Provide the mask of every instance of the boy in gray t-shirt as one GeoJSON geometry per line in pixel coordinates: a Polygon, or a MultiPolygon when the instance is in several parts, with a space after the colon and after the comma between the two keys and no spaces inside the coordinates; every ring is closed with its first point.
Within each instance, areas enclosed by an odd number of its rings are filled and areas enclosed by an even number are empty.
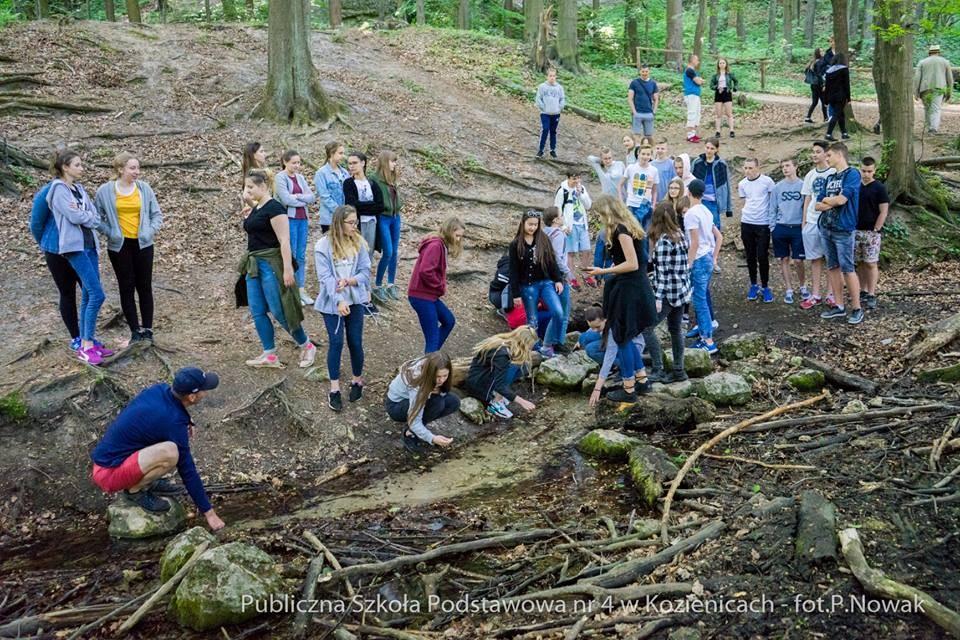
{"type": "Polygon", "coordinates": [[[801,192],[804,182],[797,177],[797,168],[793,159],[786,159],[781,162],[784,179],[776,183],[770,196],[769,213],[769,225],[772,232],[774,255],[779,261],[786,289],[784,299],[785,303],[790,304],[794,302],[793,278],[791,272],[791,261],[796,262],[798,273],[797,281],[802,286],[805,281],[804,265],[805,255],[802,233],[804,197],[801,192]]]}

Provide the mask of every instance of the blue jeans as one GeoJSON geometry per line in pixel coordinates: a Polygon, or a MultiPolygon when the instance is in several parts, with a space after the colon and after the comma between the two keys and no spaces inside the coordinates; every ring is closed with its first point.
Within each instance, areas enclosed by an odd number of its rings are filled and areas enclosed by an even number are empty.
{"type": "Polygon", "coordinates": [[[87,249],[83,251],[71,252],[62,255],[70,264],[80,281],[82,290],[79,316],[80,338],[85,341],[91,341],[95,338],[97,320],[100,308],[105,300],[105,296],[100,279],[98,254],[96,249],[87,249]]]}
{"type": "Polygon", "coordinates": [[[543,153],[548,134],[550,139],[550,150],[555,152],[556,148],[557,129],[560,117],[560,114],[551,115],[540,113],[541,125],[541,131],[539,143],[539,153],[543,153]]]}
{"type": "Polygon", "coordinates": [[[455,317],[440,298],[434,301],[416,297],[407,296],[411,306],[417,314],[425,340],[424,354],[440,350],[451,332],[455,324],[455,317]]]}
{"type": "Polygon", "coordinates": [[[562,316],[559,322],[551,316],[546,332],[545,339],[545,343],[549,345],[561,345],[565,344],[570,311],[570,284],[565,282],[563,292],[559,295],[562,311],[562,316]]]}
{"type": "MultiPolygon", "coordinates": [[[[603,268],[612,266],[613,262],[609,252],[606,247],[605,238],[605,230],[601,230],[598,234],[594,249],[594,255],[593,266],[603,268]]],[[[611,274],[605,274],[599,278],[607,280],[614,276],[611,274]]]]}
{"type": "Polygon", "coordinates": [[[246,279],[248,302],[258,336],[265,352],[275,350],[274,329],[273,324],[267,314],[270,313],[279,325],[293,337],[298,345],[303,346],[307,343],[308,338],[302,325],[295,332],[290,332],[283,311],[280,294],[280,282],[267,261],[263,259],[257,259],[258,271],[258,278],[252,278],[248,275],[246,279]]]}
{"type": "MultiPolygon", "coordinates": [[[[588,356],[598,363],[602,364],[604,357],[605,350],[602,346],[602,340],[597,340],[588,344],[585,350],[588,356]]],[[[642,356],[635,345],[631,342],[631,347],[633,352],[634,362],[638,362],[642,361],[642,356]]],[[[619,351],[614,361],[618,369],[622,371],[622,360],[619,351]]]]}
{"type": "Polygon", "coordinates": [[[401,221],[399,214],[391,216],[381,215],[378,220],[378,231],[380,238],[381,258],[377,266],[376,279],[376,286],[382,286],[383,278],[386,272],[388,284],[394,284],[396,275],[399,252],[401,221]]]}
{"type": "Polygon", "coordinates": [[[638,207],[627,207],[638,221],[645,232],[649,229],[649,225],[652,218],[652,209],[649,201],[645,201],[638,207]]]}
{"type": "Polygon", "coordinates": [[[854,231],[840,231],[822,228],[821,233],[825,250],[826,264],[828,270],[839,268],[842,273],[855,273],[854,250],[855,235],[854,231]]]}
{"type": "Polygon", "coordinates": [[[713,273],[713,259],[711,253],[695,260],[690,273],[692,286],[692,303],[696,313],[700,336],[705,339],[712,338],[712,313],[708,303],[709,293],[708,289],[713,273]]]}
{"type": "Polygon", "coordinates": [[[718,230],[721,230],[721,220],[717,202],[716,201],[702,200],[702,204],[712,213],[713,217],[713,221],[718,230]]]}
{"type": "Polygon", "coordinates": [[[337,314],[322,314],[329,341],[329,346],[327,354],[327,364],[329,377],[331,381],[339,380],[340,376],[341,357],[344,343],[344,334],[346,334],[346,341],[350,355],[352,372],[354,377],[361,377],[364,361],[364,353],[362,344],[363,326],[363,305],[355,304],[350,306],[350,314],[344,317],[337,314]]]}
{"type": "Polygon", "coordinates": [[[646,136],[654,136],[654,113],[637,113],[632,116],[632,132],[636,134],[642,134],[646,136]]]}
{"type": "MultiPolygon", "coordinates": [[[[538,325],[537,311],[538,301],[542,299],[551,315],[551,322],[564,323],[566,319],[563,312],[563,307],[559,297],[554,288],[554,282],[547,280],[541,281],[522,287],[521,295],[528,324],[537,330],[538,325]]],[[[550,337],[549,330],[547,336],[548,341],[550,337]]]]}
{"type": "Polygon", "coordinates": [[[295,273],[295,279],[298,287],[303,288],[305,283],[305,271],[306,249],[308,240],[309,226],[309,219],[297,219],[289,218],[290,244],[293,257],[295,259],[297,266],[295,273]]]}

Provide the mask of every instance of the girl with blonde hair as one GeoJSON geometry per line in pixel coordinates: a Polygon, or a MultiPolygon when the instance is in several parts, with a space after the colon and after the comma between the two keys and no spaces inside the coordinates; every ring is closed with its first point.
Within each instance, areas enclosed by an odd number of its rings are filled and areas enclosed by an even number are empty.
{"type": "Polygon", "coordinates": [[[535,410],[535,404],[516,394],[511,385],[524,370],[529,371],[532,366],[532,353],[539,339],[535,329],[528,325],[523,325],[509,332],[496,334],[485,339],[474,347],[473,358],[467,375],[466,386],[468,393],[485,404],[488,412],[497,417],[508,419],[513,417],[513,413],[507,408],[508,403],[514,401],[525,411],[535,410]]]}

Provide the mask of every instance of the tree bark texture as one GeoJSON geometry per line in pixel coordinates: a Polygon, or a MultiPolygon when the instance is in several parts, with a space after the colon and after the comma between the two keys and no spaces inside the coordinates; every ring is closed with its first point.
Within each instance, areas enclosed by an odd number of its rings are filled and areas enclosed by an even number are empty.
{"type": "Polygon", "coordinates": [[[706,0],[699,0],[698,13],[698,17],[695,30],[693,49],[693,54],[699,57],[702,56],[702,50],[704,34],[706,27],[707,13],[706,0]]]}
{"type": "MultiPolygon", "coordinates": [[[[328,9],[329,17],[329,23],[332,28],[339,28],[342,24],[342,0],[329,0],[328,9]]],[[[418,11],[419,9],[419,3],[418,5],[418,11]]]]}
{"type": "Polygon", "coordinates": [[[537,40],[540,27],[540,18],[544,8],[543,0],[523,0],[524,20],[524,39],[532,49],[537,40]]]}
{"type": "Polygon", "coordinates": [[[744,8],[742,2],[738,2],[736,9],[736,26],[737,40],[741,45],[745,43],[746,39],[746,31],[744,15],[744,8]]]}
{"type": "Polygon", "coordinates": [[[580,71],[578,51],[577,18],[577,0],[558,0],[559,10],[558,17],[557,54],[559,63],[568,70],[576,73],[580,71]]]}
{"type": "Polygon", "coordinates": [[[255,7],[254,0],[246,0],[245,5],[246,3],[246,9],[249,16],[252,16],[255,12],[255,7]]]}
{"type": "MultiPolygon", "coordinates": [[[[831,0],[833,11],[833,34],[835,42],[834,48],[834,52],[838,54],[842,52],[847,59],[847,64],[850,65],[849,52],[849,46],[847,6],[847,0],[831,0]]],[[[912,78],[912,73],[908,76],[903,76],[912,78]]]]}
{"type": "Polygon", "coordinates": [[[142,19],[138,0],[126,0],[127,13],[129,22],[132,23],[142,23],[142,19]]]}
{"type": "Polygon", "coordinates": [[[637,0],[624,0],[624,53],[627,60],[635,64],[637,61],[637,48],[639,45],[637,22],[637,0]]]}
{"type": "Polygon", "coordinates": [[[44,19],[49,17],[49,7],[48,0],[36,0],[36,15],[37,19],[44,19]]]}
{"type": "Polygon", "coordinates": [[[235,21],[238,19],[238,15],[235,0],[221,0],[221,4],[225,21],[235,21]]]}
{"type": "Polygon", "coordinates": [[[104,6],[106,17],[108,21],[115,22],[116,18],[114,0],[104,0],[104,6]]]}
{"type": "Polygon", "coordinates": [[[848,8],[848,32],[849,36],[855,42],[860,32],[859,26],[860,26],[859,12],[860,6],[860,0],[850,0],[848,8]]]}
{"type": "Polygon", "coordinates": [[[418,26],[425,26],[425,0],[417,0],[416,5],[416,21],[418,26]]]}
{"type": "Polygon", "coordinates": [[[683,51],[683,5],[682,0],[667,0],[667,30],[666,49],[675,51],[665,53],[665,62],[669,65],[675,65],[675,70],[683,69],[683,56],[681,52],[683,51]]]}
{"type": "Polygon", "coordinates": [[[503,27],[504,37],[511,38],[515,37],[512,27],[510,15],[515,9],[513,0],[503,0],[504,15],[503,20],[503,27]]]}
{"type": "Polygon", "coordinates": [[[861,40],[864,47],[871,41],[872,29],[872,16],[874,8],[874,0],[865,0],[865,5],[863,14],[861,40]]]}
{"type": "Polygon", "coordinates": [[[466,30],[470,28],[470,0],[459,0],[458,4],[457,23],[457,29],[466,30]]]}
{"type": "Polygon", "coordinates": [[[264,99],[256,109],[255,115],[296,125],[304,125],[316,120],[327,120],[336,113],[336,108],[323,91],[310,54],[309,0],[291,0],[287,2],[269,2],[268,52],[268,75],[264,99]]]}
{"type": "Polygon", "coordinates": [[[806,6],[804,30],[804,42],[806,47],[813,47],[814,39],[814,32],[816,8],[816,0],[806,0],[806,6]]]}
{"type": "Polygon", "coordinates": [[[717,3],[711,2],[709,8],[709,31],[708,40],[709,52],[716,54],[718,49],[717,44],[718,27],[719,19],[718,14],[719,8],[717,3]]]}
{"type": "Polygon", "coordinates": [[[212,13],[211,9],[210,0],[204,0],[204,6],[205,18],[208,22],[212,20],[212,13]]]}
{"type": "Polygon", "coordinates": [[[775,44],[777,31],[777,6],[778,0],[769,0],[768,7],[768,46],[771,47],[775,44]]]}
{"type": "Polygon", "coordinates": [[[792,53],[793,33],[793,20],[794,4],[792,0],[785,0],[783,10],[783,37],[785,42],[784,49],[784,53],[787,61],[792,63],[793,59],[792,53]]]}

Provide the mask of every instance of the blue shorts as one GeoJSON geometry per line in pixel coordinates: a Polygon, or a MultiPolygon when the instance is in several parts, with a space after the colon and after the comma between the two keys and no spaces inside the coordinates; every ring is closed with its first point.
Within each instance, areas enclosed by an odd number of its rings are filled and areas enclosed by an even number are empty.
{"type": "Polygon", "coordinates": [[[774,254],[775,258],[792,258],[798,260],[805,260],[805,251],[802,232],[802,225],[799,224],[795,225],[777,224],[774,229],[772,235],[774,254]]]}
{"type": "Polygon", "coordinates": [[[566,251],[569,253],[577,253],[585,251],[591,251],[593,248],[590,241],[588,227],[584,225],[573,224],[571,232],[566,237],[566,251]]]}
{"type": "Polygon", "coordinates": [[[854,247],[855,235],[853,231],[839,231],[820,228],[826,257],[827,269],[834,269],[839,268],[842,273],[855,273],[854,254],[854,247]]]}

